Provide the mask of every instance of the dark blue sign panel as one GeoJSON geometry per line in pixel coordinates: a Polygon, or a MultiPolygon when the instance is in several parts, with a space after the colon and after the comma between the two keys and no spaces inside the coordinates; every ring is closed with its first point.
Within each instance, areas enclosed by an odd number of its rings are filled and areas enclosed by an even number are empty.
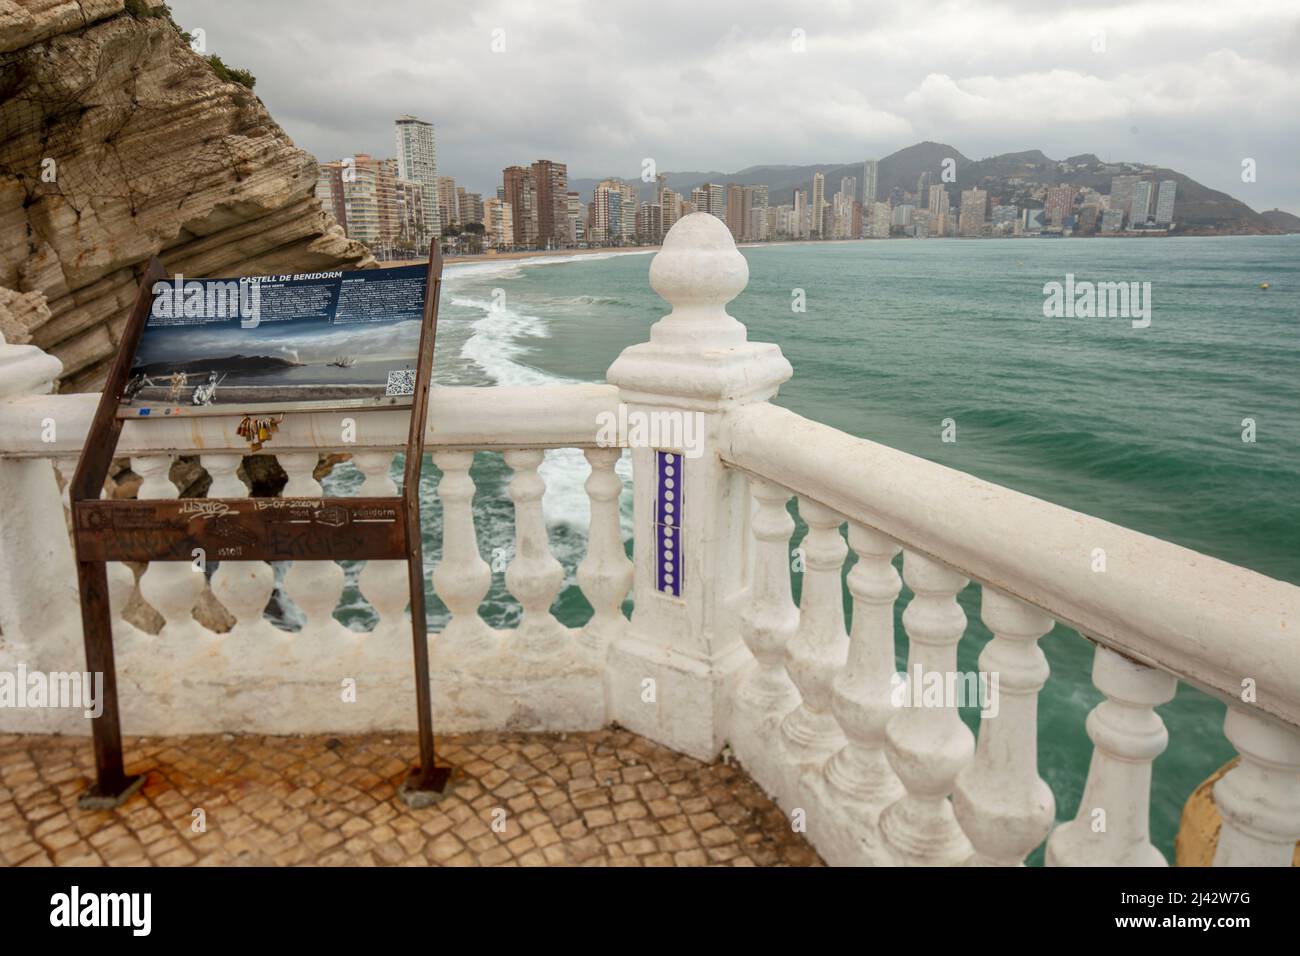
{"type": "Polygon", "coordinates": [[[410,405],[413,393],[426,293],[427,265],[386,269],[335,271],[292,275],[194,280],[179,276],[154,285],[152,308],[135,355],[119,416],[126,417],[410,405]]]}

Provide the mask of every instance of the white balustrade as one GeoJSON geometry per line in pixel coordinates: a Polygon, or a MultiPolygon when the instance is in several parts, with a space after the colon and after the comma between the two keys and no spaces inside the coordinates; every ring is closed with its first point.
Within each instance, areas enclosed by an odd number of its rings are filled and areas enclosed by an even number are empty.
{"type": "MultiPolygon", "coordinates": [[[[358,583],[362,594],[379,615],[381,627],[397,626],[405,628],[407,622],[405,612],[409,602],[410,591],[407,563],[402,560],[388,560],[370,559],[360,573],[358,583]]],[[[362,451],[353,454],[352,462],[365,477],[356,495],[363,497],[396,497],[400,491],[392,476],[392,469],[395,453],[390,451],[362,451]]]]}
{"type": "Polygon", "coordinates": [[[982,592],[982,619],[994,636],[979,657],[980,677],[985,696],[974,760],[959,773],[953,795],[954,812],[976,851],[976,865],[1018,865],[1047,836],[1055,817],[1055,797],[1037,771],[1037,697],[1051,672],[1037,641],[1053,628],[1054,621],[1042,612],[986,585],[982,592]]]}
{"type": "Polygon", "coordinates": [[[1056,828],[1049,839],[1046,858],[1048,865],[1165,866],[1168,862],[1149,840],[1149,816],[1152,761],[1168,746],[1168,732],[1153,708],[1172,699],[1178,685],[1175,676],[1120,656],[1099,645],[1094,656],[1093,683],[1107,697],[1087,716],[1087,731],[1094,747],[1087,780],[1076,818],[1056,828]]]}
{"type": "Polygon", "coordinates": [[[435,591],[452,616],[432,648],[436,658],[472,658],[494,651],[496,644],[495,635],[478,614],[478,607],[490,589],[491,569],[479,552],[473,510],[475,485],[469,473],[475,453],[464,451],[442,451],[433,453],[433,461],[442,473],[437,489],[442,505],[442,556],[431,576],[435,591]]]}
{"type": "MultiPolygon", "coordinates": [[[[141,597],[163,617],[165,631],[188,630],[191,626],[198,627],[192,618],[194,604],[206,585],[205,569],[207,561],[215,556],[194,554],[191,561],[151,561],[137,581],[141,597]]],[[[131,468],[142,480],[137,493],[138,499],[175,499],[179,497],[178,490],[168,477],[173,460],[170,456],[141,456],[131,458],[131,468]]]]}
{"type": "Polygon", "coordinates": [[[954,865],[966,862],[973,851],[955,818],[949,797],[957,775],[970,761],[974,748],[973,735],[959,717],[955,701],[944,691],[936,701],[930,692],[937,686],[947,689],[957,676],[957,645],[965,631],[966,617],[955,597],[969,583],[967,578],[929,558],[907,550],[904,554],[904,579],[915,595],[902,615],[909,642],[905,708],[891,719],[886,729],[887,757],[907,792],[881,814],[880,830],[898,863],[908,865],[954,865]]]}
{"type": "Polygon", "coordinates": [[[624,484],[614,468],[622,455],[621,448],[593,448],[584,453],[592,470],[585,484],[591,504],[587,554],[577,568],[577,582],[593,608],[593,615],[581,632],[579,642],[602,658],[610,643],[624,633],[626,621],[621,607],[633,583],[633,565],[625,552],[621,528],[619,503],[624,484]]]}
{"type": "Polygon", "coordinates": [[[860,803],[866,820],[873,826],[881,810],[903,796],[903,787],[885,754],[885,729],[897,710],[893,697],[895,676],[894,605],[901,590],[901,581],[891,559],[901,550],[891,539],[867,527],[849,522],[849,543],[859,559],[847,576],[847,585],[854,599],[848,665],[836,675],[833,683],[832,710],[848,741],[826,764],[826,782],[844,798],[860,803]]]}
{"type": "Polygon", "coordinates": [[[525,659],[544,659],[558,653],[568,640],[567,632],[549,610],[563,583],[564,573],[561,565],[551,552],[542,507],[545,482],[537,470],[543,460],[543,451],[528,449],[507,451],[504,456],[506,464],[515,472],[507,487],[515,508],[515,553],[506,571],[507,588],[523,607],[522,617],[514,636],[513,649],[525,659]]]}
{"type": "Polygon", "coordinates": [[[751,479],[750,490],[756,506],[750,526],[756,541],[752,580],[744,596],[740,619],[741,635],[755,659],[755,665],[743,675],[736,696],[737,706],[748,711],[751,719],[774,713],[788,713],[799,704],[799,693],[785,667],[786,647],[799,629],[800,615],[792,600],[789,559],[789,547],[795,524],[787,509],[790,493],[779,486],[761,479],[751,479]]]}
{"type": "Polygon", "coordinates": [[[1241,755],[1240,763],[1214,784],[1213,793],[1222,821],[1214,862],[1214,866],[1291,866],[1300,836],[1300,733],[1262,719],[1239,705],[1230,705],[1225,720],[1225,734],[1241,755]]]}
{"type": "MultiPolygon", "coordinates": [[[[211,589],[218,601],[236,618],[236,629],[261,631],[262,616],[274,588],[274,572],[270,565],[263,561],[231,560],[221,559],[211,579],[211,589]]],[[[201,457],[201,463],[212,479],[207,497],[232,499],[248,497],[248,489],[236,474],[242,460],[238,454],[206,454],[201,457]]]]}
{"type": "MultiPolygon", "coordinates": [[[[337,562],[330,560],[303,560],[293,562],[284,577],[284,586],[288,596],[306,617],[309,625],[332,631],[341,626],[333,617],[345,584],[345,573],[337,562]]],[[[324,490],[313,474],[320,458],[316,452],[302,453],[279,453],[276,458],[289,478],[282,492],[282,497],[321,498],[324,490]]]]}
{"type": "Polygon", "coordinates": [[[786,648],[787,669],[802,698],[801,704],[784,719],[781,727],[784,738],[796,762],[820,764],[844,744],[844,737],[831,711],[832,680],[845,661],[849,643],[844,621],[841,576],[847,548],[838,530],[843,520],[837,512],[802,496],[799,500],[800,514],[809,529],[802,546],[806,566],[801,597],[798,629],[786,648]]]}

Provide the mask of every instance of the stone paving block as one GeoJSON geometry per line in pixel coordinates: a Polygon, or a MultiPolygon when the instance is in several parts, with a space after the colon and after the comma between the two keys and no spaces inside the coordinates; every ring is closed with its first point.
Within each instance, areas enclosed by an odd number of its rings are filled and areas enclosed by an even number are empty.
{"type": "Polygon", "coordinates": [[[84,738],[0,734],[0,866],[84,865],[573,866],[821,865],[816,855],[779,809],[735,766],[704,764],[623,730],[570,734],[480,733],[439,739],[440,754],[456,770],[451,793],[439,804],[417,811],[396,800],[395,790],[418,747],[413,734],[286,737],[229,734],[124,740],[128,773],[147,773],[145,787],[125,805],[109,811],[81,812],[75,800],[93,778],[93,751],[84,738]],[[205,831],[194,832],[195,808],[205,810],[205,831]],[[498,810],[506,811],[505,827],[493,827],[498,810]]]}

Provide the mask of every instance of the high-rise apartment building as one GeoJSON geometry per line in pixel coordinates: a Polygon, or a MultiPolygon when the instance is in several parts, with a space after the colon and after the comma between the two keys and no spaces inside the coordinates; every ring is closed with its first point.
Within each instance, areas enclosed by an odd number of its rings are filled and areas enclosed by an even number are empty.
{"type": "Polygon", "coordinates": [[[734,183],[726,184],[726,209],[724,221],[730,230],[735,241],[740,241],[744,238],[746,217],[744,205],[745,191],[743,186],[734,183]]]}
{"type": "Polygon", "coordinates": [[[442,224],[439,214],[439,201],[437,189],[437,161],[434,125],[406,114],[395,122],[395,134],[397,173],[401,178],[418,182],[423,187],[424,215],[425,227],[431,237],[442,236],[442,224]]]}
{"type": "Polygon", "coordinates": [[[1157,225],[1170,226],[1174,221],[1174,211],[1177,182],[1173,180],[1165,180],[1160,182],[1155,207],[1155,221],[1157,225]]]}
{"type": "Polygon", "coordinates": [[[876,201],[878,194],[878,161],[873,159],[864,160],[862,183],[863,188],[862,201],[864,207],[868,207],[876,201]]]}
{"type": "Polygon", "coordinates": [[[1130,175],[1119,175],[1112,178],[1108,209],[1121,212],[1125,217],[1130,216],[1134,190],[1140,180],[1140,176],[1130,175]]]}
{"type": "Polygon", "coordinates": [[[502,199],[494,197],[488,199],[484,204],[484,216],[485,238],[494,247],[498,248],[511,246],[514,242],[514,235],[512,209],[510,203],[502,199]]]}
{"type": "Polygon", "coordinates": [[[807,191],[797,190],[794,193],[791,217],[791,230],[790,235],[795,238],[807,238],[809,234],[809,228],[810,217],[807,191]]]}
{"type": "Polygon", "coordinates": [[[1134,185],[1132,202],[1130,208],[1130,227],[1137,227],[1144,226],[1151,211],[1154,188],[1154,184],[1147,180],[1141,180],[1134,185]]]}
{"type": "Polygon", "coordinates": [[[959,235],[967,237],[978,237],[982,235],[985,222],[988,195],[986,191],[978,188],[974,188],[961,191],[961,202],[959,214],[959,235]]]}
{"type": "Polygon", "coordinates": [[[1044,209],[1047,220],[1051,226],[1060,227],[1064,225],[1064,220],[1073,214],[1073,209],[1075,194],[1075,188],[1068,185],[1059,185],[1047,188],[1044,204],[1044,209]]]}
{"type": "Polygon", "coordinates": [[[514,245],[521,247],[532,247],[539,243],[539,221],[537,184],[532,169],[520,166],[511,166],[503,170],[504,198],[511,205],[514,245]]]}
{"type": "Polygon", "coordinates": [[[817,239],[824,238],[825,224],[825,178],[823,173],[819,172],[813,176],[811,206],[812,224],[811,229],[812,237],[817,239]]]}
{"type": "Polygon", "coordinates": [[[463,226],[472,223],[482,224],[484,220],[484,206],[481,194],[468,192],[462,187],[457,187],[456,198],[458,213],[457,222],[463,226]]]}
{"type": "Polygon", "coordinates": [[[948,234],[947,224],[950,217],[950,198],[945,184],[934,184],[929,187],[928,212],[930,216],[929,235],[937,237],[942,237],[948,234]]]}
{"type": "Polygon", "coordinates": [[[437,191],[440,222],[444,231],[450,226],[459,225],[460,223],[455,184],[453,177],[439,176],[437,180],[437,191]]]}
{"type": "Polygon", "coordinates": [[[568,184],[566,164],[545,160],[538,160],[532,164],[531,170],[536,188],[537,204],[538,244],[544,246],[548,244],[560,245],[567,241],[568,184]]]}

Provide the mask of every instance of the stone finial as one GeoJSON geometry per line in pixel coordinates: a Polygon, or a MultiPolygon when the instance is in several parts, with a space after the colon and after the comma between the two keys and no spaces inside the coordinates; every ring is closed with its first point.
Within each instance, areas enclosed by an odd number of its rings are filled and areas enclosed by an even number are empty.
{"type": "Polygon", "coordinates": [[[767,400],[792,374],[791,367],[775,344],[748,342],[745,326],[727,313],[725,306],[748,284],[748,266],[725,224],[714,215],[696,212],[681,218],[669,231],[650,266],[650,285],[672,305],[672,311],[652,326],[649,341],[627,348],[608,370],[607,381],[619,387],[623,401],[656,404],[668,399],[680,406],[684,401],[697,408],[715,408],[725,403],[767,400]]]}
{"type": "Polygon", "coordinates": [[[726,312],[725,306],[747,286],[749,274],[747,261],[738,251],[730,231],[720,219],[708,213],[695,212],[677,221],[666,235],[660,252],[655,255],[650,268],[650,283],[657,293],[673,306],[672,312],[651,329],[651,341],[657,344],[683,344],[724,347],[745,343],[745,327],[726,312]]]}

